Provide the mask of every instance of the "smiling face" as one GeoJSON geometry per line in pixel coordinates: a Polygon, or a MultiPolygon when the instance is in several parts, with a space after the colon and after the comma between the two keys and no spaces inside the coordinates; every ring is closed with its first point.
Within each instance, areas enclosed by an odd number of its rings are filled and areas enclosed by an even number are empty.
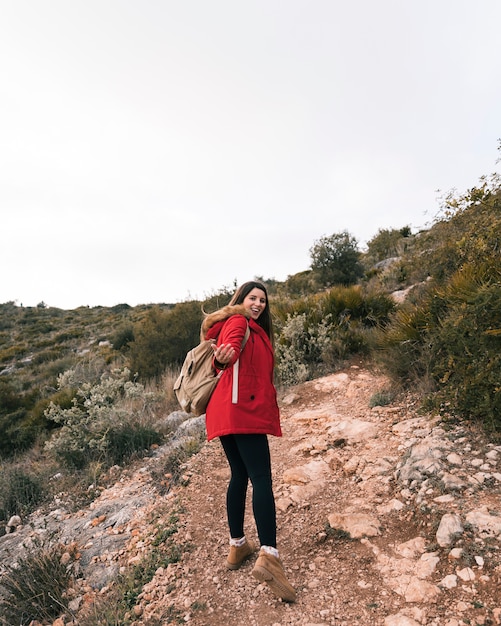
{"type": "Polygon", "coordinates": [[[247,295],[244,299],[242,304],[250,313],[252,319],[257,320],[265,309],[267,302],[266,295],[264,291],[258,288],[253,288],[247,295]]]}

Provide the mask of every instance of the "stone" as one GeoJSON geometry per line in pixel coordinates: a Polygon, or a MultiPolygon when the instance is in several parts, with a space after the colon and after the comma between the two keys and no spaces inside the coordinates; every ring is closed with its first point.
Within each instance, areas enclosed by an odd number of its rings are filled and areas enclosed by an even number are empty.
{"type": "Polygon", "coordinates": [[[459,560],[462,556],[463,552],[463,548],[453,548],[450,552],[448,556],[449,559],[454,560],[459,560]]]}
{"type": "Polygon", "coordinates": [[[446,458],[446,459],[451,465],[460,466],[462,465],[462,458],[456,453],[450,453],[446,458]]]}
{"type": "Polygon", "coordinates": [[[428,582],[415,577],[411,579],[404,596],[407,603],[415,602],[425,602],[435,603],[440,595],[440,589],[436,586],[428,582]]]}
{"type": "Polygon", "coordinates": [[[439,586],[444,588],[447,589],[451,589],[457,587],[457,576],[453,574],[451,574],[446,576],[440,581],[439,586]]]}
{"type": "Polygon", "coordinates": [[[360,513],[347,513],[341,514],[335,513],[328,516],[329,525],[334,529],[341,529],[348,533],[353,538],[379,536],[381,527],[378,519],[371,515],[360,513]]]}
{"type": "Polygon", "coordinates": [[[419,536],[415,538],[403,543],[396,546],[395,551],[404,558],[411,559],[415,558],[423,553],[426,547],[426,540],[422,537],[419,536]]]}
{"type": "Polygon", "coordinates": [[[328,431],[328,434],[336,439],[345,439],[352,443],[358,443],[377,437],[377,427],[375,424],[356,419],[350,419],[339,421],[331,425],[328,431]]]}
{"type": "Polygon", "coordinates": [[[460,491],[466,487],[466,483],[462,479],[455,475],[447,472],[443,472],[445,473],[441,476],[442,485],[443,483],[444,490],[449,491],[460,491]]]}
{"type": "Polygon", "coordinates": [[[286,405],[291,405],[300,399],[300,396],[296,393],[289,393],[282,399],[282,403],[286,405]]]}
{"type": "Polygon", "coordinates": [[[487,534],[497,535],[501,535],[501,516],[497,513],[492,514],[487,507],[482,507],[479,509],[471,511],[466,515],[466,521],[474,527],[474,528],[487,534]]]}
{"type": "Polygon", "coordinates": [[[429,578],[435,571],[440,559],[435,553],[426,553],[421,556],[421,558],[416,565],[415,573],[418,578],[423,579],[429,578]]]}
{"type": "Polygon", "coordinates": [[[22,524],[21,516],[17,515],[12,515],[14,516],[11,516],[7,524],[7,528],[10,529],[6,532],[13,532],[16,528],[22,524]]]}
{"type": "Polygon", "coordinates": [[[467,567],[456,572],[458,577],[462,580],[466,582],[469,582],[475,580],[475,573],[471,568],[467,567]]]}
{"type": "Polygon", "coordinates": [[[377,508],[378,514],[383,515],[388,514],[392,512],[400,511],[406,506],[400,500],[396,499],[392,499],[387,503],[383,505],[379,505],[377,508]]]}
{"type": "Polygon", "coordinates": [[[348,475],[354,475],[357,470],[357,469],[362,462],[362,461],[361,457],[357,456],[352,456],[343,466],[343,472],[348,475]]]}
{"type": "Polygon", "coordinates": [[[445,547],[451,544],[455,536],[463,533],[463,528],[460,517],[455,514],[444,514],[440,522],[439,527],[436,533],[436,538],[438,543],[441,547],[445,547]]]}

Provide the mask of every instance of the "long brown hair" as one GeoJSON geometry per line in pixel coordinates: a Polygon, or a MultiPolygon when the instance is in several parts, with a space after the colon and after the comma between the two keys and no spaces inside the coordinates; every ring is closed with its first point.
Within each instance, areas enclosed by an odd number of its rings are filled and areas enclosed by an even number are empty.
{"type": "Polygon", "coordinates": [[[265,331],[273,345],[274,337],[272,321],[269,304],[268,294],[265,286],[261,282],[255,281],[248,281],[240,286],[235,293],[230,301],[229,305],[242,304],[244,300],[251,291],[256,288],[261,290],[265,293],[266,303],[264,310],[256,321],[265,331]]]}

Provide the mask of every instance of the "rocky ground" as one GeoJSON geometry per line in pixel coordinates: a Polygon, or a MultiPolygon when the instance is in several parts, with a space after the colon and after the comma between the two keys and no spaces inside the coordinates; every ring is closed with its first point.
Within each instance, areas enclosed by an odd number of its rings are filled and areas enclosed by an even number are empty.
{"type": "MultiPolygon", "coordinates": [[[[63,507],[44,520],[44,528],[58,527],[65,541],[79,544],[83,581],[73,600],[74,616],[61,617],[56,626],[78,622],[78,614],[106,595],[117,572],[139,562],[153,545],[159,517],[178,516],[177,545],[183,547],[180,560],[158,570],[139,596],[130,616],[135,626],[186,623],[196,626],[355,626],[453,626],[501,624],[501,447],[488,442],[478,430],[460,425],[442,424],[435,416],[420,414],[411,396],[401,397],[389,405],[370,408],[373,395],[388,389],[388,380],[359,364],[345,370],[295,387],[280,399],[284,437],[270,439],[278,517],[279,550],[290,581],[298,591],[295,604],[281,602],[251,576],[254,556],[236,572],[225,569],[228,540],[225,512],[225,493],[229,472],[218,441],[207,444],[185,465],[182,484],[161,495],[156,484],[163,449],[101,494],[88,510],[69,515],[63,507]]],[[[27,542],[42,524],[33,522],[0,539],[0,558],[5,558],[22,541],[27,542]]],[[[247,516],[247,536],[256,542],[256,533],[249,504],[247,516]]]]}

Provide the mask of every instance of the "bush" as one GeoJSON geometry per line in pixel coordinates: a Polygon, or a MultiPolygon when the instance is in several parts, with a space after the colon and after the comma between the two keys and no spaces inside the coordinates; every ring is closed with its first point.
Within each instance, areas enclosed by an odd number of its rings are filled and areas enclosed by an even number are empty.
{"type": "Polygon", "coordinates": [[[322,356],[329,347],[331,326],[329,323],[330,317],[318,324],[309,324],[306,313],[288,317],[286,324],[282,329],[276,351],[277,359],[277,372],[280,383],[285,386],[298,384],[308,379],[322,362],[322,356]]]}
{"type": "Polygon", "coordinates": [[[134,330],[132,325],[130,326],[125,326],[116,331],[116,332],[112,338],[112,343],[113,349],[118,351],[127,349],[129,345],[134,339],[134,330]]]}
{"type": "Polygon", "coordinates": [[[177,304],[172,310],[166,312],[157,307],[150,310],[144,320],[138,322],[134,328],[134,341],[129,343],[130,369],[137,374],[142,381],[159,378],[167,366],[182,362],[187,352],[199,342],[201,324],[203,315],[200,301],[177,304]]]}
{"type": "Polygon", "coordinates": [[[405,252],[408,243],[408,239],[411,235],[411,228],[407,226],[400,229],[379,229],[377,233],[367,244],[367,251],[363,258],[364,265],[369,266],[392,257],[399,257],[405,252]]]}
{"type": "MultiPolygon", "coordinates": [[[[159,441],[162,436],[143,424],[143,419],[155,399],[154,394],[146,393],[141,384],[130,381],[130,372],[126,369],[103,374],[98,383],[85,382],[79,386],[70,408],[64,408],[52,402],[45,413],[47,419],[61,425],[59,429],[46,444],[46,449],[66,466],[83,469],[89,462],[99,460],[108,465],[116,464],[118,458],[123,461],[130,454],[142,452],[153,443],[159,441]]],[[[59,388],[72,387],[76,384],[74,371],[70,370],[59,377],[58,384],[59,388]]]]}
{"type": "Polygon", "coordinates": [[[71,571],[62,561],[63,550],[62,546],[45,546],[41,544],[34,551],[23,558],[19,558],[16,564],[8,567],[0,582],[5,591],[5,598],[0,602],[1,614],[1,625],[10,626],[14,624],[21,626],[29,625],[34,620],[45,623],[52,623],[59,615],[67,610],[68,600],[66,593],[71,581],[71,571]]]}
{"type": "Polygon", "coordinates": [[[130,423],[122,424],[116,427],[112,427],[107,433],[107,438],[108,442],[106,450],[106,456],[107,464],[112,465],[120,464],[137,454],[141,454],[150,449],[153,444],[160,444],[162,440],[160,433],[154,429],[139,422],[132,422],[130,423]]]}
{"type": "MultiPolygon", "coordinates": [[[[476,280],[464,275],[464,269],[460,280],[453,281],[443,295],[448,304],[447,312],[440,321],[440,326],[430,333],[430,370],[438,389],[438,397],[447,412],[452,412],[465,418],[481,421],[487,430],[501,432],[501,396],[499,392],[499,383],[501,376],[501,271],[496,281],[476,284],[476,280]]],[[[475,276],[477,268],[472,272],[475,276]]]]}
{"type": "Polygon", "coordinates": [[[277,376],[280,383],[286,386],[302,382],[312,377],[338,368],[341,362],[352,354],[367,354],[373,342],[372,335],[374,329],[386,325],[395,306],[392,300],[384,294],[367,293],[359,286],[344,287],[336,286],[324,292],[306,298],[291,300],[279,300],[273,303],[273,310],[277,320],[277,376]]]}
{"type": "Polygon", "coordinates": [[[414,384],[418,381],[428,380],[434,393],[435,403],[439,403],[445,412],[480,421],[490,431],[501,431],[501,399],[499,393],[499,382],[501,374],[501,270],[497,267],[479,264],[466,266],[456,273],[445,286],[430,287],[425,295],[417,302],[409,302],[397,312],[391,323],[381,334],[381,346],[384,352],[383,364],[390,375],[408,384],[414,384]]]}
{"type": "Polygon", "coordinates": [[[1,469],[0,478],[0,519],[7,521],[13,515],[18,515],[23,516],[33,511],[36,507],[46,496],[46,492],[42,478],[18,465],[8,466],[4,465],[1,469]]]}

